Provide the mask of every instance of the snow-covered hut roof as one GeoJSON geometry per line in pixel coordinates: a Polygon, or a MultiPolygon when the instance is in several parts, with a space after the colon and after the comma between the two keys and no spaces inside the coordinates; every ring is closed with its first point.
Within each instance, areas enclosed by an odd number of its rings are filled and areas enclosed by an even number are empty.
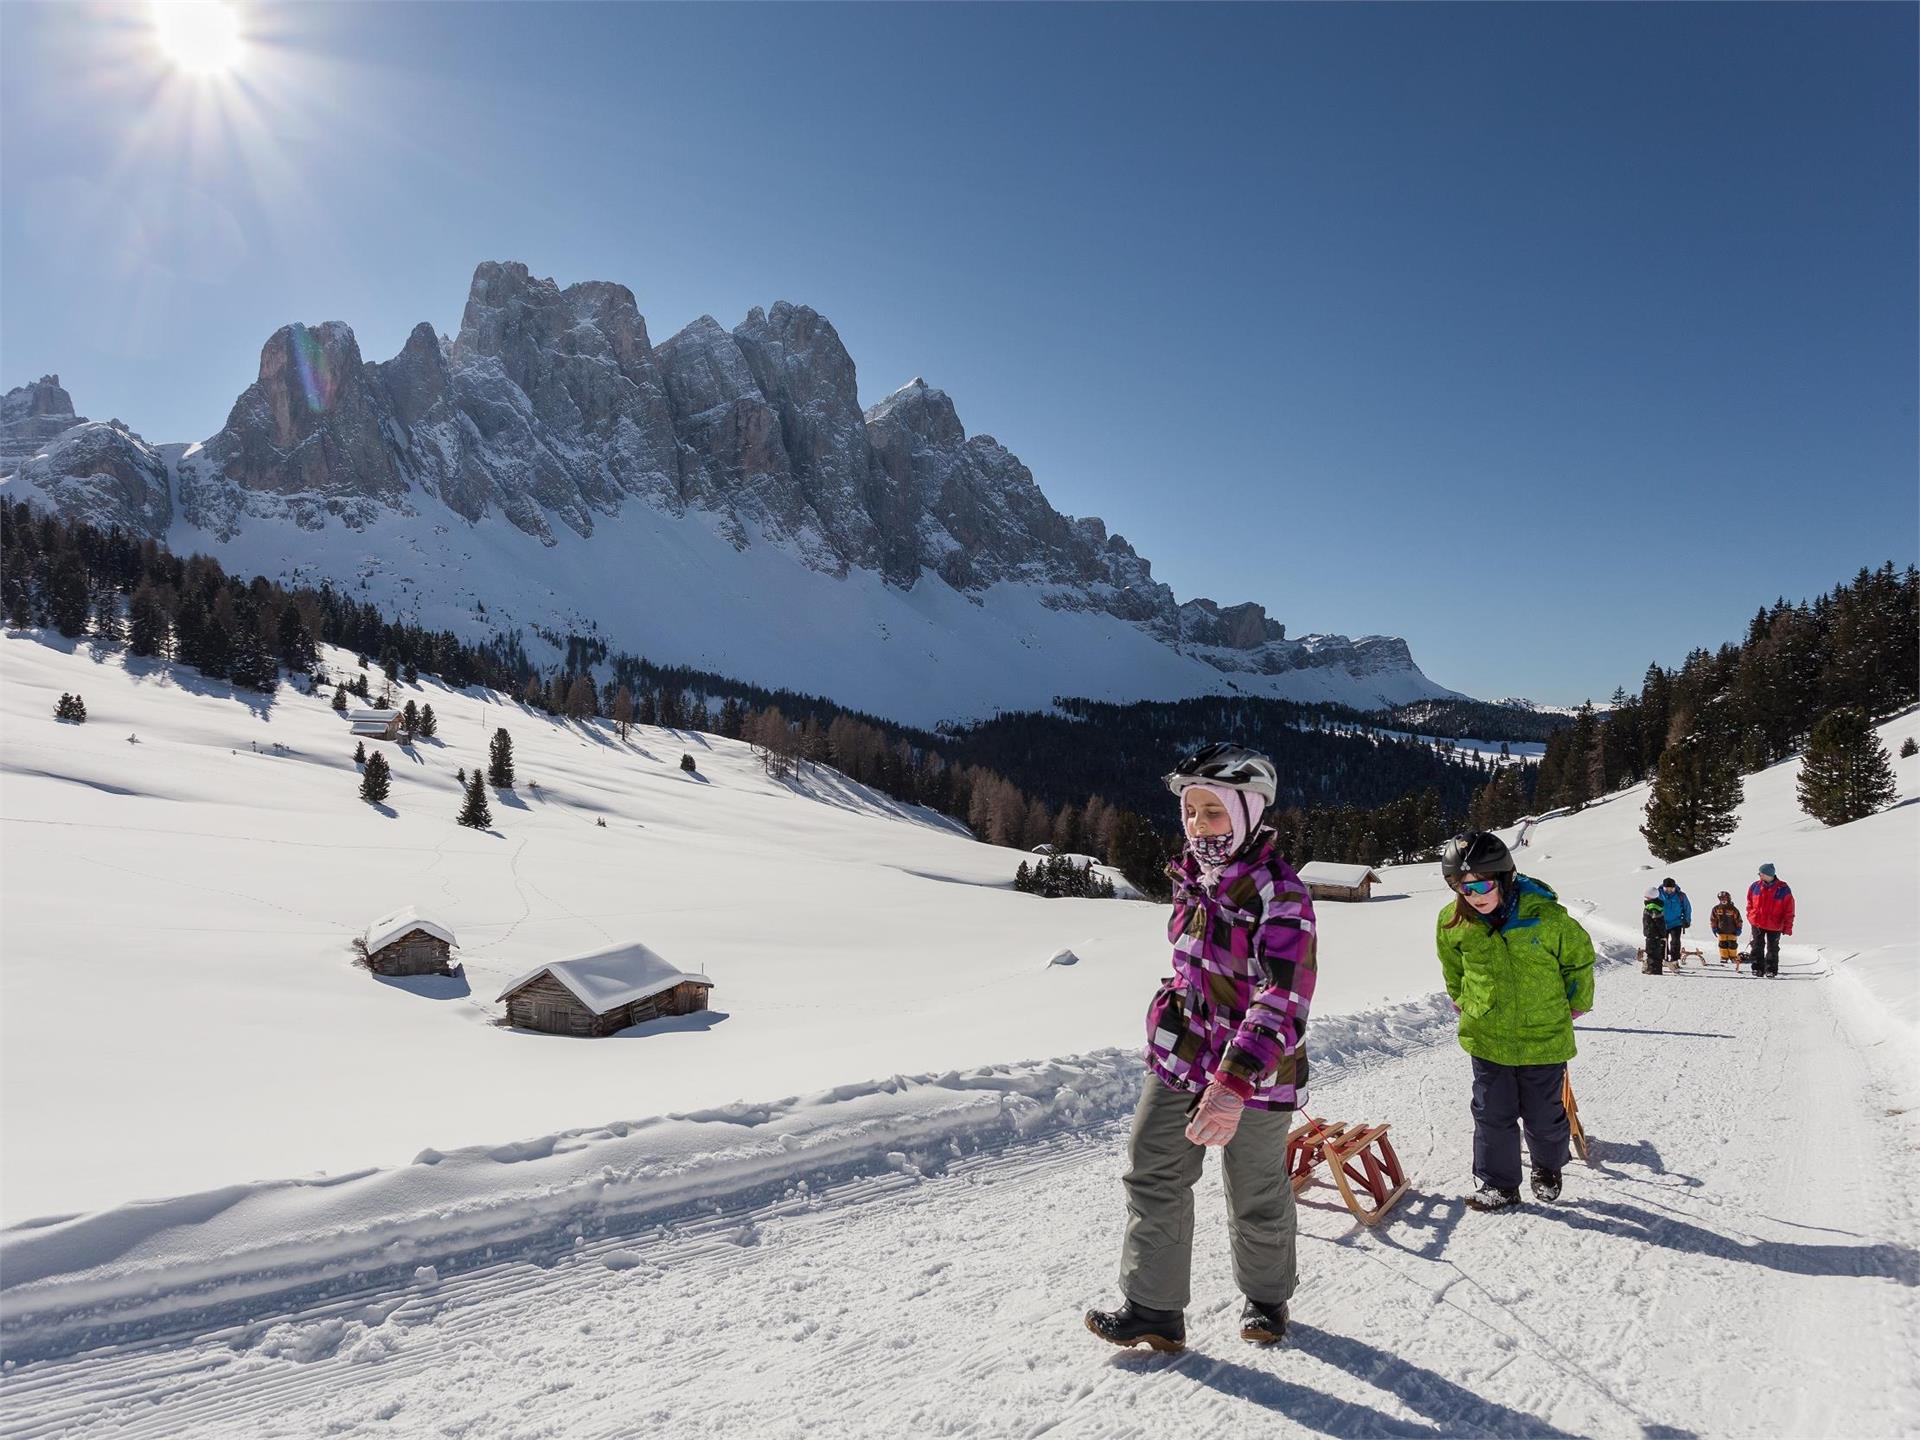
{"type": "Polygon", "coordinates": [[[1381,877],[1371,868],[1364,865],[1339,864],[1315,861],[1301,867],[1297,872],[1301,880],[1309,885],[1318,884],[1332,886],[1358,887],[1369,882],[1378,882],[1381,877]]]}
{"type": "Polygon", "coordinates": [[[445,942],[451,946],[457,946],[455,935],[449,928],[420,915],[414,907],[409,906],[373,921],[368,927],[364,937],[368,953],[372,954],[417,929],[445,942]]]}
{"type": "Polygon", "coordinates": [[[710,986],[713,982],[702,973],[680,971],[639,941],[612,946],[540,966],[509,983],[496,999],[501,1000],[543,974],[550,974],[598,1016],[688,981],[710,986]]]}
{"type": "Polygon", "coordinates": [[[351,724],[370,723],[377,723],[384,726],[399,718],[400,712],[390,709],[385,710],[363,707],[351,707],[344,713],[351,724]]]}

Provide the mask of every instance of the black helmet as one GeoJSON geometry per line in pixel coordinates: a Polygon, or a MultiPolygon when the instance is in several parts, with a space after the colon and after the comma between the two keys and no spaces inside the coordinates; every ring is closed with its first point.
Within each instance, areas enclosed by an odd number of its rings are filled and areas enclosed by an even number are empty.
{"type": "Polygon", "coordinates": [[[1277,772],[1271,761],[1263,754],[1234,744],[1216,743],[1204,747],[1179,761],[1174,769],[1163,778],[1168,788],[1176,794],[1188,786],[1199,784],[1252,792],[1260,795],[1271,805],[1277,797],[1277,772]]]}
{"type": "Polygon", "coordinates": [[[1443,876],[1451,886],[1465,872],[1483,876],[1516,873],[1516,867],[1508,847],[1494,833],[1481,831],[1462,834],[1448,841],[1443,851],[1441,861],[1443,876]]]}

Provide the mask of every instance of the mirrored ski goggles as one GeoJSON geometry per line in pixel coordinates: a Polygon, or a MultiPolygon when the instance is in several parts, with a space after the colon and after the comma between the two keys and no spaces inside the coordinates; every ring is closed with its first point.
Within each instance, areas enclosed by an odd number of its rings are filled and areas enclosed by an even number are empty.
{"type": "Polygon", "coordinates": [[[1498,882],[1494,880],[1461,881],[1459,887],[1463,894],[1479,896],[1489,894],[1497,887],[1498,882]]]}

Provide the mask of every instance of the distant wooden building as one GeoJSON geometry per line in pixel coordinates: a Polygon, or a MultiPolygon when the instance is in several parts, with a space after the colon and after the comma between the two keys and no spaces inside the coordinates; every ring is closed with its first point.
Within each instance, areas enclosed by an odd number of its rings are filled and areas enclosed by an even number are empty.
{"type": "Polygon", "coordinates": [[[360,708],[351,708],[346,712],[352,736],[371,738],[393,741],[398,739],[401,733],[402,713],[398,711],[390,711],[360,708]]]}
{"type": "Polygon", "coordinates": [[[1315,900],[1362,901],[1370,899],[1372,886],[1380,882],[1378,874],[1368,866],[1312,862],[1300,868],[1297,872],[1315,900]]]}
{"type": "Polygon", "coordinates": [[[509,984],[497,998],[506,1004],[509,1023],[518,1028],[565,1035],[600,1037],[654,1018],[705,1011],[712,982],[704,974],[681,972],[644,945],[636,942],[609,947],[541,966],[509,984]]]}
{"type": "Polygon", "coordinates": [[[384,976],[452,974],[451,952],[458,944],[451,929],[418,914],[414,908],[409,907],[372,922],[363,937],[368,967],[373,973],[384,976]]]}

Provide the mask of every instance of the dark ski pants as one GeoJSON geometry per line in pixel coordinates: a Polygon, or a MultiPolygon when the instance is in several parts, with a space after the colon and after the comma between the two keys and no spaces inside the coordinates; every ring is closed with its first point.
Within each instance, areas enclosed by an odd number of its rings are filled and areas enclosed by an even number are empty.
{"type": "MultiPolygon", "coordinates": [[[[1194,1095],[1171,1088],[1149,1071],[1134,1119],[1125,1185],[1127,1217],[1119,1279],[1122,1293],[1135,1304],[1155,1309],[1184,1310],[1189,1301],[1194,1212],[1193,1187],[1201,1176],[1207,1148],[1195,1145],[1184,1136],[1194,1095]]],[[[1293,1113],[1251,1108],[1245,1109],[1233,1139],[1221,1151],[1234,1274],[1243,1296],[1269,1303],[1290,1300],[1296,1288],[1296,1210],[1285,1154],[1293,1113]]]]}
{"type": "Polygon", "coordinates": [[[1779,949],[1781,932],[1777,930],[1768,930],[1755,926],[1752,930],[1750,961],[1754,975],[1777,975],[1779,966],[1779,949]]]}
{"type": "Polygon", "coordinates": [[[1684,931],[1681,927],[1667,929],[1665,936],[1667,961],[1677,972],[1682,962],[1682,939],[1684,931]]]}
{"type": "Polygon", "coordinates": [[[1521,1126],[1533,1165],[1557,1173],[1564,1169],[1569,1155],[1569,1124],[1563,1102],[1564,1065],[1508,1066],[1470,1056],[1473,1070],[1474,1174],[1479,1182],[1504,1190],[1517,1190],[1520,1184],[1521,1126]]]}

